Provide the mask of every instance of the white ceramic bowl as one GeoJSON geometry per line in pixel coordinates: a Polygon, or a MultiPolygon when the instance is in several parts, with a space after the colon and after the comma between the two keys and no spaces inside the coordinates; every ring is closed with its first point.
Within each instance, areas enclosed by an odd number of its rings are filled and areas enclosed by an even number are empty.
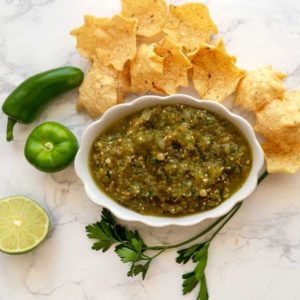
{"type": "Polygon", "coordinates": [[[227,108],[217,102],[206,100],[198,100],[190,96],[179,94],[166,97],[162,97],[150,95],[141,97],[132,102],[117,105],[106,111],[100,119],[94,122],[85,129],[81,141],[80,148],[75,159],[75,171],[83,183],[88,197],[94,202],[110,210],[114,215],[123,220],[130,221],[137,221],[155,227],[161,227],[171,225],[190,226],[201,222],[207,219],[219,217],[230,211],[236,204],[249,196],[256,188],[259,174],[263,167],[264,161],[264,155],[251,126],[246,120],[239,116],[230,112],[227,108]],[[223,117],[237,126],[247,139],[251,147],[253,155],[253,163],[251,171],[248,178],[241,188],[225,201],[215,208],[208,211],[198,213],[191,215],[179,217],[164,217],[143,215],[129,209],[120,205],[99,189],[92,177],[88,165],[89,154],[93,143],[97,137],[109,127],[117,120],[123,117],[137,112],[147,107],[162,105],[179,104],[189,105],[193,107],[206,109],[223,117]]]}

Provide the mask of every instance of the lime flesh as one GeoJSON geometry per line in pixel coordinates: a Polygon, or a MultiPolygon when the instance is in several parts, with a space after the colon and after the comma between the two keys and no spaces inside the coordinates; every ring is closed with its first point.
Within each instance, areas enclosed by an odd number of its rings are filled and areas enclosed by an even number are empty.
{"type": "Polygon", "coordinates": [[[49,229],[49,218],[46,212],[39,204],[32,200],[22,196],[12,196],[0,200],[0,251],[10,254],[20,254],[28,252],[40,244],[47,236],[49,229]]]}

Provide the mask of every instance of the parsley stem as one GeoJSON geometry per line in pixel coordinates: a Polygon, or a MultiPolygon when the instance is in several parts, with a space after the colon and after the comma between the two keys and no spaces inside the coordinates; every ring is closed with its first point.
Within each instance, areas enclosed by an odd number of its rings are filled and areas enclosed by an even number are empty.
{"type": "Polygon", "coordinates": [[[242,206],[242,202],[238,203],[230,212],[231,212],[230,218],[229,216],[226,221],[219,227],[211,237],[209,240],[209,244],[219,232],[229,221],[236,213],[240,208],[242,206]]]}
{"type": "Polygon", "coordinates": [[[260,177],[258,179],[258,185],[270,174],[266,171],[264,171],[264,173],[260,175],[260,177]]]}
{"type": "MultiPolygon", "coordinates": [[[[232,213],[228,219],[224,222],[212,236],[209,240],[210,243],[214,238],[228,222],[231,218],[235,215],[242,205],[242,202],[240,202],[229,212],[232,213]]],[[[259,184],[265,179],[268,174],[268,172],[266,171],[259,177],[258,181],[258,185],[259,184]]]]}
{"type": "Polygon", "coordinates": [[[184,245],[194,241],[195,240],[206,234],[211,230],[217,225],[231,213],[231,210],[230,212],[223,216],[218,219],[205,229],[195,236],[189,239],[177,244],[171,245],[157,246],[147,247],[147,250],[160,250],[164,249],[165,250],[169,249],[173,249],[184,245]]]}
{"type": "MultiPolygon", "coordinates": [[[[202,231],[198,234],[193,237],[182,242],[177,244],[171,245],[153,246],[147,247],[147,250],[163,250],[162,252],[168,249],[173,249],[179,247],[180,247],[194,241],[208,233],[220,223],[225,219],[227,220],[222,224],[222,225],[213,235],[209,240],[210,242],[227,223],[236,213],[240,208],[242,205],[242,201],[235,206],[228,213],[223,216],[219,218],[204,230],[202,231]]],[[[258,182],[259,185],[268,174],[267,170],[259,177],[258,182]]]]}
{"type": "Polygon", "coordinates": [[[158,252],[158,253],[151,257],[151,260],[155,258],[167,250],[168,249],[162,249],[162,250],[158,252]]]}

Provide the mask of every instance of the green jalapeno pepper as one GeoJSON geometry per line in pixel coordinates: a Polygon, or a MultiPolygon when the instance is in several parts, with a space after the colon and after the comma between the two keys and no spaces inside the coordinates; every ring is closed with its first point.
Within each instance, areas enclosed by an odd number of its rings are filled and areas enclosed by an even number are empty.
{"type": "Polygon", "coordinates": [[[46,105],[55,97],[80,85],[83,79],[84,75],[80,69],[73,67],[63,67],[40,73],[35,75],[27,79],[12,92],[5,101],[2,107],[3,112],[8,115],[7,132],[6,139],[9,141],[13,140],[13,131],[14,125],[18,122],[27,124],[33,122],[46,105]]]}
{"type": "Polygon", "coordinates": [[[45,122],[34,129],[29,136],[26,142],[24,152],[27,160],[40,171],[52,173],[60,171],[67,167],[73,160],[78,150],[78,144],[77,139],[73,133],[67,128],[61,124],[54,122],[45,122]]]}

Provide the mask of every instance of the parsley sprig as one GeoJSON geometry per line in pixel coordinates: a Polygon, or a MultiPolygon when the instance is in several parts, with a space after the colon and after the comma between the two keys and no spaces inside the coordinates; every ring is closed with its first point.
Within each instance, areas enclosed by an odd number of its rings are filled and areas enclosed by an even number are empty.
{"type": "MultiPolygon", "coordinates": [[[[205,270],[207,265],[209,248],[213,240],[221,230],[237,212],[243,204],[239,202],[229,213],[217,219],[207,228],[196,235],[180,243],[170,245],[148,246],[144,241],[137,231],[133,231],[122,225],[118,224],[109,210],[103,208],[100,221],[90,225],[86,226],[87,236],[91,239],[96,240],[91,248],[97,251],[105,252],[113,246],[115,247],[115,251],[123,263],[128,263],[130,266],[127,276],[132,277],[140,274],[144,280],[153,260],[167,250],[172,249],[181,248],[182,246],[189,245],[188,247],[181,249],[177,251],[178,255],[175,262],[185,264],[192,261],[195,265],[192,271],[182,275],[183,280],[182,287],[182,291],[184,295],[191,292],[197,286],[199,286],[199,292],[197,296],[197,300],[205,300],[209,299],[205,270]],[[210,234],[210,236],[203,241],[191,245],[191,243],[210,234]]],[[[266,172],[259,177],[258,184],[269,174],[266,172]]]]}
{"type": "Polygon", "coordinates": [[[123,263],[131,263],[130,269],[127,275],[131,277],[135,276],[141,273],[144,280],[152,259],[152,258],[144,254],[145,250],[148,248],[137,231],[133,231],[128,229],[124,226],[117,224],[110,211],[104,208],[102,211],[101,220],[102,221],[86,226],[87,237],[97,240],[91,248],[97,251],[102,250],[102,252],[106,252],[112,245],[116,245],[115,251],[123,263]]]}

